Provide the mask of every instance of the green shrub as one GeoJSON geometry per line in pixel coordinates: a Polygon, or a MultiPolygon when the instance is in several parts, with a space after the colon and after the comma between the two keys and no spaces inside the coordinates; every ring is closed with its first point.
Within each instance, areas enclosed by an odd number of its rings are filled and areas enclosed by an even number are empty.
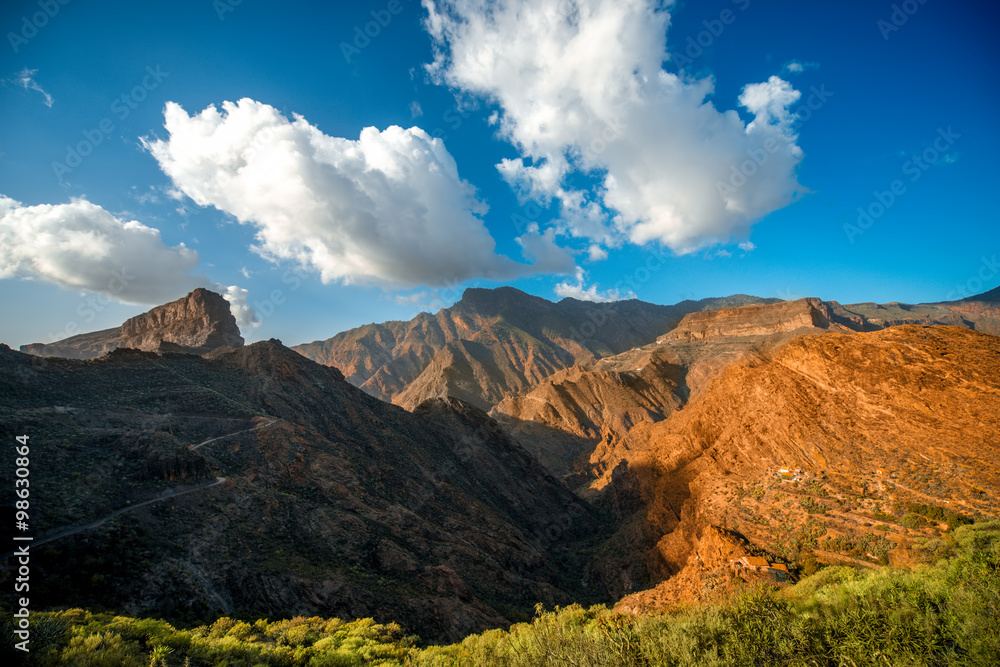
{"type": "MultiPolygon", "coordinates": [[[[1000,521],[961,526],[944,537],[916,545],[915,552],[925,563],[912,570],[863,571],[839,566],[825,567],[786,590],[758,588],[719,605],[697,605],[667,614],[623,615],[602,606],[587,608],[576,605],[546,611],[539,607],[532,621],[473,635],[456,644],[418,649],[397,624],[376,624],[371,618],[348,622],[337,619],[305,618],[248,623],[223,617],[211,625],[181,631],[162,621],[121,617],[78,610],[34,614],[36,628],[45,630],[47,648],[32,653],[29,664],[101,666],[190,665],[255,665],[329,667],[384,665],[531,667],[538,665],[578,665],[582,667],[610,667],[676,665],[1000,665],[1000,521]]],[[[853,548],[878,548],[880,536],[859,536],[853,548]]],[[[7,612],[0,619],[9,637],[13,619],[7,612]]]]}

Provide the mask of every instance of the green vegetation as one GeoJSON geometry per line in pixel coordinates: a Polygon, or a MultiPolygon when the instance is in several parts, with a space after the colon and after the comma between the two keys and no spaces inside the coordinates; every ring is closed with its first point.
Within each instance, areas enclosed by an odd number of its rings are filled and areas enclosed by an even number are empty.
{"type": "Polygon", "coordinates": [[[805,488],[806,492],[815,495],[822,497],[828,497],[829,494],[823,484],[817,481],[810,481],[805,488]]]}
{"type": "MultiPolygon", "coordinates": [[[[74,610],[34,615],[35,643],[30,658],[35,665],[304,665],[425,665],[439,667],[463,665],[515,667],[541,665],[629,666],[642,665],[996,665],[1000,659],[1000,521],[961,527],[943,538],[930,540],[915,550],[923,563],[911,570],[860,571],[842,567],[827,567],[787,589],[758,588],[724,604],[694,606],[668,614],[637,616],[616,614],[602,606],[586,609],[576,605],[548,612],[539,608],[533,621],[468,637],[458,644],[420,648],[395,625],[379,625],[368,619],[349,623],[315,618],[247,623],[224,618],[211,625],[181,631],[162,621],[134,619],[74,610]]],[[[9,635],[11,617],[3,619],[9,635]]]]}
{"type": "Polygon", "coordinates": [[[302,618],[271,622],[260,620],[250,623],[223,617],[211,625],[181,631],[162,620],[137,619],[72,609],[60,612],[39,614],[35,616],[36,632],[28,664],[51,666],[61,665],[143,667],[150,665],[214,665],[230,667],[260,665],[307,665],[311,667],[344,667],[356,665],[399,665],[415,654],[412,637],[406,637],[397,624],[380,625],[369,619],[347,623],[338,619],[302,618]],[[40,625],[43,631],[40,639],[37,629],[40,625]]]}
{"type": "Polygon", "coordinates": [[[838,535],[825,538],[821,543],[821,548],[828,551],[845,554],[858,559],[870,558],[884,564],[888,564],[888,553],[897,547],[895,543],[883,537],[870,534],[857,534],[853,535],[838,535]]]}
{"type": "Polygon", "coordinates": [[[806,512],[810,514],[825,514],[827,510],[826,505],[807,496],[800,499],[799,503],[806,512]]]}
{"type": "Polygon", "coordinates": [[[923,517],[931,521],[942,523],[946,523],[951,531],[962,525],[971,524],[973,520],[963,514],[947,508],[932,505],[912,503],[896,503],[893,508],[896,514],[902,514],[905,520],[908,515],[920,515],[908,519],[909,523],[924,524],[916,522],[919,517],[923,517]]]}

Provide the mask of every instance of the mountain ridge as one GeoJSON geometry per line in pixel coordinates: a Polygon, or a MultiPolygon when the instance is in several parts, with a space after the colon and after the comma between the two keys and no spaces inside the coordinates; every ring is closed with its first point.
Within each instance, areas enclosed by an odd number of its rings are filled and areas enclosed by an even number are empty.
{"type": "Polygon", "coordinates": [[[575,362],[607,356],[650,341],[678,322],[688,312],[707,307],[769,300],[742,295],[685,302],[669,307],[632,300],[609,303],[595,303],[566,298],[554,303],[510,287],[492,289],[468,288],[459,302],[434,314],[421,313],[410,320],[372,324],[342,332],[328,339],[291,347],[316,362],[340,367],[349,381],[375,396],[411,409],[424,400],[453,392],[487,411],[506,394],[520,390],[575,362]]]}

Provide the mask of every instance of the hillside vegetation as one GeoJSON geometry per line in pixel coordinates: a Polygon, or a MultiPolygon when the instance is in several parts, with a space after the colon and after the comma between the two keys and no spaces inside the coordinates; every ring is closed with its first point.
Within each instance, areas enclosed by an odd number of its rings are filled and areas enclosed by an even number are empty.
{"type": "MultiPolygon", "coordinates": [[[[831,566],[785,589],[761,588],[745,591],[725,604],[692,606],[667,614],[637,616],[618,614],[600,606],[586,609],[576,605],[548,612],[540,608],[533,621],[473,635],[456,644],[420,648],[418,637],[405,636],[396,624],[377,624],[370,619],[349,622],[302,617],[279,621],[240,621],[223,617],[210,625],[184,630],[162,621],[91,613],[77,609],[34,615],[34,645],[28,665],[304,665],[317,667],[331,665],[483,665],[492,666],[565,665],[609,666],[643,665],[996,665],[1000,656],[1000,521],[959,527],[942,539],[927,540],[917,548],[921,562],[913,568],[864,571],[831,566]]],[[[6,613],[2,626],[10,634],[12,617],[6,613]]]]}

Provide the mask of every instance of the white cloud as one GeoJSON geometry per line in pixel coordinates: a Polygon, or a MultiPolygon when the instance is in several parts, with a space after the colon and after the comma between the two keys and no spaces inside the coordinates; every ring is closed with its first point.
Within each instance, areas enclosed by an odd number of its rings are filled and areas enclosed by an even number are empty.
{"type": "Polygon", "coordinates": [[[175,247],[165,246],[158,230],[136,221],[125,221],[85,199],[75,199],[67,204],[26,206],[0,194],[0,279],[26,279],[49,283],[67,289],[99,293],[118,302],[133,305],[159,305],[176,299],[198,287],[206,287],[226,296],[240,325],[253,327],[258,319],[247,303],[247,291],[235,286],[228,287],[191,273],[199,264],[199,254],[181,244],[175,247]]]}
{"type": "Polygon", "coordinates": [[[418,101],[412,101],[409,108],[410,108],[411,118],[417,118],[423,116],[423,111],[421,106],[418,101]]]}
{"type": "Polygon", "coordinates": [[[753,242],[749,241],[745,241],[738,244],[738,248],[746,252],[751,252],[755,250],[757,246],[753,242]]]}
{"type": "Polygon", "coordinates": [[[240,329],[244,331],[260,327],[262,323],[255,310],[249,303],[249,291],[243,288],[216,283],[213,290],[222,295],[230,304],[230,309],[240,329]]]}
{"type": "Polygon", "coordinates": [[[572,298],[583,301],[600,302],[609,302],[636,298],[634,293],[630,291],[623,293],[616,289],[608,290],[603,293],[599,292],[596,284],[586,288],[586,271],[577,267],[575,281],[564,281],[557,284],[554,288],[554,292],[559,296],[565,298],[572,298]]]}
{"type": "Polygon", "coordinates": [[[802,157],[788,108],[799,94],[779,78],[747,86],[739,101],[753,117],[747,125],[735,110],[719,111],[709,99],[714,91],[711,79],[688,79],[663,70],[669,14],[654,0],[425,0],[425,26],[435,45],[435,60],[427,67],[434,80],[499,104],[499,133],[516,147],[522,156],[496,165],[504,178],[524,197],[559,200],[563,208],[560,231],[612,247],[626,240],[639,244],[656,241],[682,253],[746,234],[752,222],[792,201],[802,191],[795,170],[802,157]],[[748,185],[723,192],[719,187],[752,155],[758,155],[769,146],[748,185]],[[573,173],[588,173],[601,182],[585,192],[568,184],[573,173]]]}
{"type": "Polygon", "coordinates": [[[495,254],[495,244],[481,218],[487,209],[470,184],[460,178],[455,162],[442,142],[416,127],[365,128],[357,140],[327,136],[296,114],[292,122],[270,106],[247,98],[236,103],[224,102],[220,112],[214,105],[191,117],[175,102],[165,107],[166,140],[143,140],[177,189],[201,206],[213,206],[256,228],[257,252],[271,261],[289,260],[318,271],[323,282],[374,284],[384,287],[411,287],[459,282],[476,277],[505,280],[549,269],[545,266],[532,267],[495,254]]]}
{"type": "Polygon", "coordinates": [[[600,246],[596,244],[592,244],[588,249],[588,259],[593,262],[594,261],[600,261],[606,259],[608,255],[606,251],[600,246]]]}
{"type": "Polygon", "coordinates": [[[422,311],[434,313],[443,308],[449,307],[454,303],[455,299],[450,297],[450,292],[446,290],[432,291],[422,290],[415,293],[403,295],[398,294],[391,297],[393,302],[399,305],[413,308],[422,311]]]}
{"type": "Polygon", "coordinates": [[[788,108],[800,98],[801,93],[793,89],[791,84],[776,76],[771,76],[767,82],[755,84],[745,86],[739,98],[740,104],[756,117],[747,127],[748,131],[761,125],[785,128],[795,119],[788,108]]]}
{"type": "Polygon", "coordinates": [[[20,85],[26,90],[33,90],[42,94],[46,106],[52,108],[54,101],[52,96],[40,86],[34,78],[38,71],[37,69],[32,69],[24,68],[17,75],[14,81],[20,85]]]}
{"type": "Polygon", "coordinates": [[[431,292],[424,290],[406,295],[397,294],[393,296],[393,300],[397,305],[412,306],[420,306],[433,300],[435,295],[431,292]]]}
{"type": "Polygon", "coordinates": [[[523,255],[532,262],[537,273],[549,273],[564,274],[573,272],[576,267],[573,258],[565,249],[558,246],[555,240],[555,230],[551,228],[540,234],[537,223],[530,223],[524,234],[516,239],[517,243],[521,246],[523,255]]]}
{"type": "Polygon", "coordinates": [[[109,292],[119,301],[129,304],[148,304],[161,303],[176,297],[179,290],[190,290],[203,284],[204,278],[189,275],[199,264],[198,253],[182,245],[168,247],[162,241],[159,231],[136,221],[124,221],[85,199],[74,199],[69,204],[25,206],[11,198],[0,196],[0,244],[5,250],[0,256],[0,278],[23,278],[51,283],[67,289],[109,292]]]}
{"type": "Polygon", "coordinates": [[[808,69],[818,69],[820,64],[812,62],[801,62],[793,60],[784,65],[783,71],[790,74],[798,74],[803,72],[808,69]]]}

